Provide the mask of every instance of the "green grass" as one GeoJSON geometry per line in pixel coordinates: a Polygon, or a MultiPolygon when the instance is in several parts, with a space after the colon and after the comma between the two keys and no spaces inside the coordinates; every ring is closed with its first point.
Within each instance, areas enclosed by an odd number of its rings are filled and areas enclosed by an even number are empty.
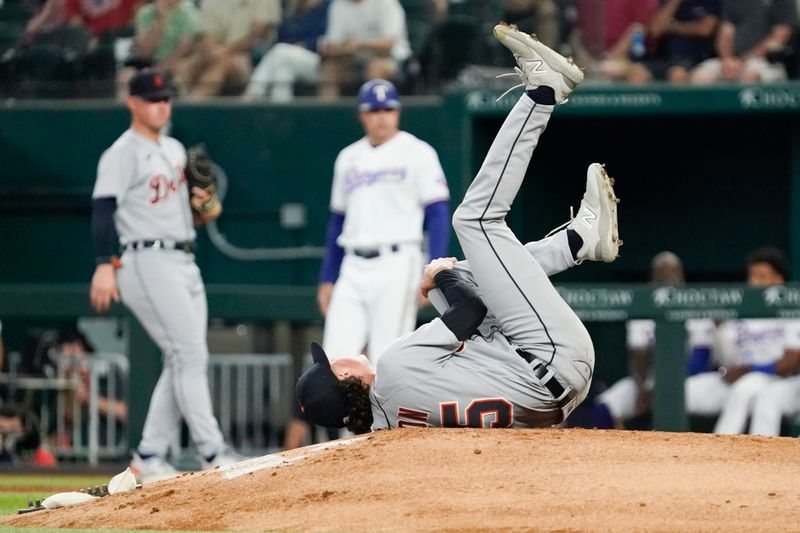
{"type": "MultiPolygon", "coordinates": [[[[33,475],[0,475],[0,515],[6,515],[16,513],[18,509],[27,507],[28,500],[42,499],[63,489],[79,490],[81,488],[91,487],[108,483],[110,476],[33,475]],[[4,487],[18,487],[41,488],[41,492],[1,492],[4,487]],[[60,490],[50,490],[56,486],[60,490]]],[[[48,528],[20,528],[0,526],[0,533],[97,533],[102,531],[112,533],[131,533],[131,530],[113,529],[70,529],[48,528]]],[[[165,533],[164,531],[152,530],[137,531],[136,533],[165,533]]],[[[168,533],[202,533],[198,531],[171,531],[168,533]]]]}

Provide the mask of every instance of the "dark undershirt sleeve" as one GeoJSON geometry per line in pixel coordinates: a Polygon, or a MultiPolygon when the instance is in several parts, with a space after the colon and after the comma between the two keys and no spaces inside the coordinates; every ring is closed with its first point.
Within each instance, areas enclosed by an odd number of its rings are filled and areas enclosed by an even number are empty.
{"type": "Polygon", "coordinates": [[[95,250],[96,260],[96,264],[108,263],[111,262],[117,240],[114,225],[113,217],[117,207],[116,197],[102,197],[93,199],[93,204],[91,226],[95,250]]]}
{"type": "Polygon", "coordinates": [[[487,313],[487,308],[471,284],[462,279],[458,273],[452,270],[445,270],[440,272],[435,276],[434,280],[449,304],[448,309],[442,314],[441,319],[458,340],[463,341],[475,334],[479,325],[481,324],[487,313]]]}

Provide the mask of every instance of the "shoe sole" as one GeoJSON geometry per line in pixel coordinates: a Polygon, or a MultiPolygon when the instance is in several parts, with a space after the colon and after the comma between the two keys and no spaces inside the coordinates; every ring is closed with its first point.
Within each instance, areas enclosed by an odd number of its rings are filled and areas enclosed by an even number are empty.
{"type": "Polygon", "coordinates": [[[617,206],[620,201],[615,194],[613,187],[614,180],[607,173],[602,164],[594,163],[589,166],[599,190],[600,209],[601,209],[599,230],[601,237],[595,250],[595,256],[604,262],[612,262],[618,257],[619,249],[622,242],[619,238],[618,229],[617,206]]]}
{"type": "Polygon", "coordinates": [[[514,40],[519,44],[531,49],[542,58],[543,61],[554,70],[563,76],[568,82],[568,86],[571,91],[575,89],[584,79],[583,71],[577,66],[572,63],[566,58],[531,36],[519,30],[513,26],[502,23],[495,26],[493,34],[501,43],[506,39],[514,40]]]}

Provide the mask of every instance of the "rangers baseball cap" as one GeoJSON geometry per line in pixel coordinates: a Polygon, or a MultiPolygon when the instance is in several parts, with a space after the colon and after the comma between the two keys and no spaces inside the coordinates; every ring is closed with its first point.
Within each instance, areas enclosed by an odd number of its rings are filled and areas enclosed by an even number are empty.
{"type": "Polygon", "coordinates": [[[296,387],[296,393],[302,411],[311,422],[324,427],[335,428],[343,428],[348,422],[348,406],[345,396],[337,387],[339,381],[332,371],[328,357],[321,346],[315,342],[311,343],[311,352],[314,363],[298,380],[296,387]]]}
{"type": "Polygon", "coordinates": [[[171,98],[175,96],[175,92],[172,86],[171,76],[168,71],[152,68],[147,68],[139,71],[129,80],[129,94],[153,102],[171,98]]]}
{"type": "Polygon", "coordinates": [[[362,85],[359,91],[359,111],[373,111],[383,109],[399,109],[401,105],[395,85],[389,81],[382,79],[376,79],[367,82],[362,85]]]}

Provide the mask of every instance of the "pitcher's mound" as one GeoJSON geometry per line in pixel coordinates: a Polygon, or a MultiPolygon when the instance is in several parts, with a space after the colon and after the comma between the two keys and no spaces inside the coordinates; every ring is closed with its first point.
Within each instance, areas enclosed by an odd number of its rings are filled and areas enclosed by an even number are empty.
{"type": "Polygon", "coordinates": [[[515,430],[408,429],[379,432],[247,461],[226,470],[191,474],[72,508],[5,517],[0,523],[16,526],[188,530],[307,531],[714,531],[797,531],[800,526],[800,443],[799,439],[650,432],[627,432],[571,429],[515,430]]]}

